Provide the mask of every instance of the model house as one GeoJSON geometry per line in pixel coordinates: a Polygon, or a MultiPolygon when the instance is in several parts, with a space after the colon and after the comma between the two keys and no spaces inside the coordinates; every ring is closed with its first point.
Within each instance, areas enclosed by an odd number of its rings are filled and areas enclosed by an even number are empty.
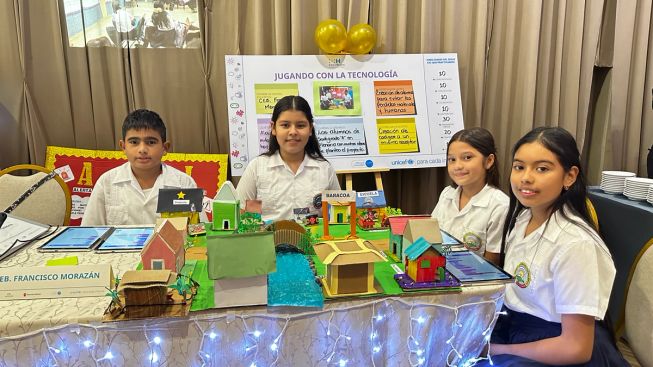
{"type": "Polygon", "coordinates": [[[409,246],[417,241],[421,237],[432,245],[435,244],[442,244],[442,237],[437,219],[409,219],[406,224],[403,236],[403,251],[401,259],[405,264],[406,254],[406,250],[409,246]]]}
{"type": "Polygon", "coordinates": [[[218,191],[213,201],[213,229],[218,230],[233,231],[237,229],[240,218],[240,204],[234,185],[229,181],[225,181],[218,191]]]}
{"type": "Polygon", "coordinates": [[[384,192],[382,189],[373,191],[357,192],[356,204],[359,228],[360,227],[364,229],[376,228],[380,228],[386,216],[386,202],[384,192]]]}
{"type": "Polygon", "coordinates": [[[144,270],[162,270],[166,269],[175,272],[180,272],[185,263],[185,259],[184,238],[179,231],[168,219],[164,221],[141,251],[141,260],[144,270]]]}
{"type": "Polygon", "coordinates": [[[405,273],[415,282],[426,282],[443,281],[445,277],[446,258],[430,243],[424,237],[420,237],[405,249],[406,260],[405,261],[405,273]]]}
{"type": "Polygon", "coordinates": [[[328,294],[333,296],[351,294],[366,294],[377,293],[374,287],[374,262],[387,261],[371,242],[360,239],[353,240],[331,241],[327,241],[316,244],[314,247],[315,252],[318,257],[326,266],[326,272],[325,277],[322,281],[326,287],[328,294]]]}
{"type": "Polygon", "coordinates": [[[356,195],[355,191],[339,190],[325,190],[322,195],[323,232],[323,239],[327,240],[331,240],[335,239],[329,234],[329,224],[333,224],[349,222],[350,226],[350,235],[346,238],[357,238],[356,233],[356,195]]]}
{"type": "Polygon", "coordinates": [[[207,241],[207,258],[208,278],[214,280],[214,304],[216,308],[256,305],[267,305],[267,277],[269,273],[276,271],[276,256],[273,232],[267,231],[257,232],[232,234],[228,236],[208,236],[207,241]]]}
{"type": "Polygon", "coordinates": [[[389,253],[398,261],[402,258],[403,248],[403,241],[404,231],[408,220],[415,219],[427,219],[431,217],[428,215],[400,215],[398,216],[392,216],[388,217],[389,227],[390,227],[389,236],[389,253]]]}

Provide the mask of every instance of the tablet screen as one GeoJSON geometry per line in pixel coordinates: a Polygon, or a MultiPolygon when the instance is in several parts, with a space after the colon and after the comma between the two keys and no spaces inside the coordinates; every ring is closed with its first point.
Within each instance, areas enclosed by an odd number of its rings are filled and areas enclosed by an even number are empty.
{"type": "Polygon", "coordinates": [[[144,246],[152,235],[154,231],[154,227],[134,227],[130,228],[116,228],[111,234],[97,249],[99,251],[140,251],[144,246]]]}
{"type": "Polygon", "coordinates": [[[497,280],[506,280],[512,278],[509,274],[495,266],[491,263],[478,255],[470,251],[464,251],[462,252],[452,252],[446,255],[447,264],[446,269],[462,282],[490,281],[497,280]]]}
{"type": "Polygon", "coordinates": [[[95,244],[113,228],[110,227],[70,227],[66,228],[56,236],[40,247],[40,250],[51,251],[82,251],[92,249],[95,244]]]}
{"type": "Polygon", "coordinates": [[[442,244],[445,245],[461,245],[461,242],[457,239],[448,233],[443,230],[439,230],[441,231],[442,240],[442,244]]]}

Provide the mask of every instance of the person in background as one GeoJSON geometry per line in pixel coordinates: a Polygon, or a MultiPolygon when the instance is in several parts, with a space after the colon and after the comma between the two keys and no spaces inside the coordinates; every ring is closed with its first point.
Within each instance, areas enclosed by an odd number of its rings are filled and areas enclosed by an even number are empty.
{"type": "Polygon", "coordinates": [[[580,365],[585,366],[629,366],[618,351],[604,322],[599,321],[605,316],[616,271],[609,251],[591,221],[586,204],[586,183],[575,139],[565,129],[554,127],[539,127],[526,134],[514,145],[510,183],[510,205],[503,234],[505,253],[504,269],[515,276],[515,283],[506,286],[504,309],[506,314],[499,317],[491,338],[489,351],[495,366],[510,366],[580,365]]]}
{"type": "Polygon", "coordinates": [[[237,187],[237,191],[242,205],[248,200],[262,200],[262,220],[293,219],[293,209],[309,208],[311,212],[315,210],[313,203],[316,197],[326,190],[340,190],[335,171],[329,162],[322,155],[315,132],[312,112],[308,102],[300,96],[285,96],[278,101],[273,109],[269,150],[249,163],[237,187]]]}
{"type": "Polygon", "coordinates": [[[123,122],[122,131],[122,140],[118,143],[127,157],[127,162],[102,174],[95,184],[82,219],[81,226],[116,225],[130,225],[134,224],[153,225],[159,216],[156,212],[159,188],[197,188],[196,183],[190,176],[161,162],[162,158],[170,148],[170,143],[166,139],[166,128],[164,122],[157,113],[146,109],[139,109],[128,114],[123,122]]]}
{"type": "Polygon", "coordinates": [[[499,265],[500,257],[501,235],[509,201],[508,196],[499,189],[499,171],[494,140],[489,130],[478,127],[459,131],[453,135],[447,146],[447,168],[452,184],[444,189],[432,213],[432,217],[438,220],[440,228],[462,241],[467,248],[494,263],[499,265]]]}
{"type": "Polygon", "coordinates": [[[145,19],[143,17],[136,19],[121,5],[119,1],[112,1],[112,7],[114,11],[112,18],[112,23],[119,36],[120,40],[128,39],[129,40],[134,40],[139,38],[142,34],[145,19]]]}

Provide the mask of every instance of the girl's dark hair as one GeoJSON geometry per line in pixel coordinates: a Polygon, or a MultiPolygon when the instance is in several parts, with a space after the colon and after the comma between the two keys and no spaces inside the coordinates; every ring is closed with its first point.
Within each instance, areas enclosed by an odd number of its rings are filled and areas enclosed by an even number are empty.
{"type": "MultiPolygon", "coordinates": [[[[318,160],[326,161],[320,150],[314,127],[314,120],[309,103],[302,97],[290,95],[282,98],[277,102],[273,110],[272,121],[275,125],[282,112],[293,110],[303,112],[309,122],[311,130],[311,134],[304,149],[306,153],[312,158],[318,160]]],[[[262,155],[270,156],[276,153],[280,147],[275,135],[270,135],[269,150],[262,155]]]]}
{"type": "MultiPolygon", "coordinates": [[[[454,134],[447,145],[447,153],[448,155],[450,143],[459,142],[467,143],[482,154],[487,159],[490,155],[494,155],[494,163],[490,168],[486,170],[486,182],[495,188],[499,188],[499,183],[500,179],[499,172],[498,161],[495,144],[492,134],[486,129],[479,127],[472,127],[474,128],[464,129],[459,131],[454,134]]],[[[451,185],[454,189],[458,185],[453,181],[451,185]]],[[[447,158],[447,165],[449,164],[447,158]]]]}
{"type": "MultiPolygon", "coordinates": [[[[582,218],[589,227],[595,230],[595,234],[600,238],[590,217],[586,202],[587,195],[586,180],[581,164],[579,152],[574,137],[565,129],[558,127],[537,127],[518,140],[512,150],[512,159],[517,151],[523,144],[537,142],[553,153],[566,172],[574,166],[578,167],[578,174],[574,183],[566,190],[562,189],[560,195],[552,204],[549,219],[557,210],[565,218],[571,221],[564,209],[569,210],[582,218]]],[[[525,207],[519,202],[510,188],[508,188],[510,203],[503,231],[501,250],[501,263],[502,267],[505,257],[505,249],[507,234],[514,228],[517,217],[525,207]]]]}

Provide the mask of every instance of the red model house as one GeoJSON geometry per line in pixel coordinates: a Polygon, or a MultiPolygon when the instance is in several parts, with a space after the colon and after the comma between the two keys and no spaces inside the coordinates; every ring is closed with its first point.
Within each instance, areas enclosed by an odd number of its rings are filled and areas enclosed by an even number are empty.
{"type": "Polygon", "coordinates": [[[165,220],[153,235],[149,242],[145,246],[141,252],[141,260],[144,270],[160,270],[167,269],[179,273],[185,264],[185,258],[184,239],[181,234],[170,221],[165,220]]]}
{"type": "Polygon", "coordinates": [[[406,274],[415,282],[426,282],[443,281],[445,277],[446,258],[423,237],[419,237],[416,241],[406,248],[405,253],[406,256],[405,263],[406,274]]]}

